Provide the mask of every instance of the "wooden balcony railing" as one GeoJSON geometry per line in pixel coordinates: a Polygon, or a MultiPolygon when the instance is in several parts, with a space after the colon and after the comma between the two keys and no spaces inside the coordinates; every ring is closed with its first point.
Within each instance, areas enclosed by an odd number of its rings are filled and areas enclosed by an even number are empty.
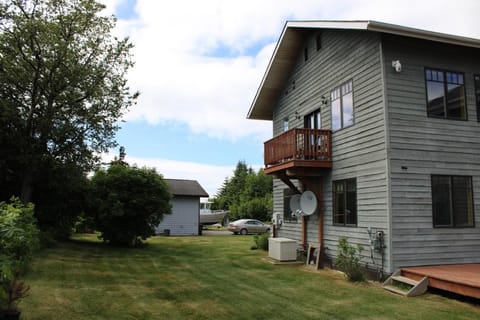
{"type": "Polygon", "coordinates": [[[296,128],[297,129],[292,129],[274,138],[269,140],[264,143],[264,159],[265,167],[275,166],[290,161],[300,160],[309,161],[331,161],[331,130],[306,129],[296,128]]]}

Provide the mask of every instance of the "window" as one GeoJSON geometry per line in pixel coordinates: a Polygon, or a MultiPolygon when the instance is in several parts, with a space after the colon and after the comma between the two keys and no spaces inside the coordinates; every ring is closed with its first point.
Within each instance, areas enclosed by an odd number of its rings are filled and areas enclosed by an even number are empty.
{"type": "Polygon", "coordinates": [[[332,120],[332,130],[335,130],[347,127],[354,124],[354,118],[353,114],[354,110],[353,101],[353,81],[351,80],[344,84],[334,89],[331,93],[332,120]]]}
{"type": "Polygon", "coordinates": [[[296,192],[295,192],[289,188],[283,190],[283,197],[284,201],[283,206],[284,210],[283,211],[283,220],[286,222],[296,222],[297,218],[293,216],[292,215],[292,211],[290,207],[290,200],[292,196],[296,194],[296,192]]]}
{"type": "Polygon", "coordinates": [[[321,116],[320,109],[318,109],[309,114],[304,117],[304,128],[313,129],[320,129],[321,127],[321,116]]]}
{"type": "Polygon", "coordinates": [[[449,119],[467,120],[466,102],[465,95],[464,75],[461,73],[429,69],[425,69],[427,97],[427,113],[429,117],[433,117],[449,119]]]}
{"type": "Polygon", "coordinates": [[[354,177],[353,179],[341,180],[333,182],[333,222],[335,225],[356,226],[357,224],[357,201],[356,184],[356,180],[354,177]]]}
{"type": "Polygon", "coordinates": [[[475,75],[474,78],[475,93],[476,101],[477,119],[478,122],[480,122],[480,75],[475,75]]]}
{"type": "Polygon", "coordinates": [[[467,176],[456,176],[432,175],[431,179],[432,197],[433,223],[434,227],[474,227],[473,199],[472,178],[467,176]]]}
{"type": "Polygon", "coordinates": [[[286,118],[284,118],[283,123],[283,131],[285,132],[289,130],[289,121],[288,117],[286,118]]]}
{"type": "Polygon", "coordinates": [[[307,61],[309,57],[308,46],[304,48],[304,61],[307,61]]]}
{"type": "Polygon", "coordinates": [[[321,37],[321,33],[319,33],[318,35],[317,33],[315,40],[316,46],[316,50],[318,51],[320,50],[322,46],[321,37]]]}

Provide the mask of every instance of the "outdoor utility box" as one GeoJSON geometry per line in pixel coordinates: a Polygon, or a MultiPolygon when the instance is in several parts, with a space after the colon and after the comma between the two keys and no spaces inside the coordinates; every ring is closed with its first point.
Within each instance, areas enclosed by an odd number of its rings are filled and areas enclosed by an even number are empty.
{"type": "Polygon", "coordinates": [[[296,240],[285,238],[269,238],[269,257],[276,260],[281,261],[296,261],[296,240]]]}

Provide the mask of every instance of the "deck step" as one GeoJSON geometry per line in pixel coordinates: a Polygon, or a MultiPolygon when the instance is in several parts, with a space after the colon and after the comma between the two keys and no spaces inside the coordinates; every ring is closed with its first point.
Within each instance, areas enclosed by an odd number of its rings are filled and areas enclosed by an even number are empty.
{"type": "Polygon", "coordinates": [[[420,282],[412,279],[402,276],[392,276],[392,280],[403,283],[413,286],[417,285],[420,282]]]}
{"type": "Polygon", "coordinates": [[[403,290],[397,287],[390,285],[385,285],[382,287],[386,290],[400,295],[407,296],[408,291],[403,290]]]}
{"type": "Polygon", "coordinates": [[[391,292],[402,295],[407,297],[411,297],[419,295],[425,293],[428,288],[428,278],[426,277],[419,281],[403,276],[402,275],[401,270],[398,270],[392,274],[383,284],[383,288],[391,292]],[[400,286],[394,284],[400,284],[404,284],[404,289],[400,286]]]}

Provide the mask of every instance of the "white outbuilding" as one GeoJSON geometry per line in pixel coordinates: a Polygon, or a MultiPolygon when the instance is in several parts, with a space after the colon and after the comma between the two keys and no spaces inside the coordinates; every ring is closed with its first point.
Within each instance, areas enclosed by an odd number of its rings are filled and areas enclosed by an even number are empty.
{"type": "Polygon", "coordinates": [[[183,235],[200,235],[200,229],[199,224],[200,216],[200,198],[210,196],[196,180],[165,179],[169,186],[172,197],[171,203],[172,205],[172,213],[168,215],[164,215],[163,220],[156,228],[156,233],[160,234],[176,236],[183,235]]]}

